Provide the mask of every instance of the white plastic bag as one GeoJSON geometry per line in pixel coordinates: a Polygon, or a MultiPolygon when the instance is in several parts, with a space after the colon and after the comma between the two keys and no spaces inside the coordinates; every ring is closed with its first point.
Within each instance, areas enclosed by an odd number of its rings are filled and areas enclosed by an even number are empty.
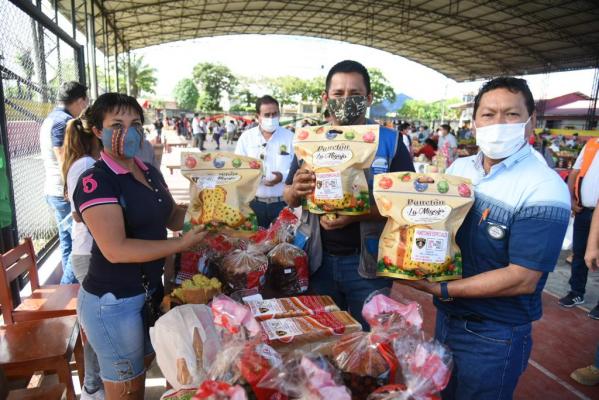
{"type": "Polygon", "coordinates": [[[573,240],[573,230],[574,218],[572,215],[569,220],[569,222],[565,236],[562,245],[562,249],[563,251],[568,250],[572,250],[573,240]]]}
{"type": "Polygon", "coordinates": [[[187,387],[197,387],[206,378],[206,372],[211,366],[220,350],[221,344],[213,322],[212,312],[207,305],[188,304],[175,307],[157,320],[154,327],[150,328],[150,338],[156,354],[156,361],[164,376],[175,390],[187,387]]]}

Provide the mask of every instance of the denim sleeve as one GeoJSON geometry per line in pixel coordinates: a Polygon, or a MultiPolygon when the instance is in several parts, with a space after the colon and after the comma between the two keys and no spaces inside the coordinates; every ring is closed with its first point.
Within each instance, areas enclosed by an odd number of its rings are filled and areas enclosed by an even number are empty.
{"type": "Polygon", "coordinates": [[[570,211],[564,207],[544,204],[525,206],[515,215],[514,220],[510,228],[509,249],[509,259],[510,263],[542,272],[552,272],[557,262],[569,220],[570,211]]]}

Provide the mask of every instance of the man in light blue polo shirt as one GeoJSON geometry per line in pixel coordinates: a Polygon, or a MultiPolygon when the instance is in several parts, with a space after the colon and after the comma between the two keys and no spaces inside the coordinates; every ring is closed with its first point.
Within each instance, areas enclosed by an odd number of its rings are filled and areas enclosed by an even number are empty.
{"type": "Polygon", "coordinates": [[[443,399],[511,399],[519,378],[526,368],[532,347],[531,324],[542,316],[542,291],[548,275],[555,268],[570,215],[570,196],[564,181],[541,160],[534,156],[527,139],[535,125],[534,100],[525,80],[509,77],[501,77],[487,82],[475,98],[474,110],[475,134],[480,151],[477,155],[456,160],[446,173],[472,179],[475,192],[475,203],[457,234],[456,239],[463,255],[463,279],[444,283],[418,281],[405,283],[435,296],[434,303],[437,308],[436,338],[453,351],[455,365],[449,385],[442,394],[443,399]]]}

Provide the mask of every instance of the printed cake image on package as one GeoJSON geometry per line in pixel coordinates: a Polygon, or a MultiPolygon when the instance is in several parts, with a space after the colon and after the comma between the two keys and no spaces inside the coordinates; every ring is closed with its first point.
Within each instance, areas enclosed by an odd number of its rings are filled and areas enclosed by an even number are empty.
{"type": "Polygon", "coordinates": [[[313,213],[320,214],[358,215],[370,213],[370,201],[367,182],[363,169],[370,168],[375,156],[378,145],[379,131],[379,125],[357,125],[355,126],[319,126],[299,128],[294,137],[294,150],[298,159],[303,161],[301,167],[313,171],[316,177],[316,186],[314,192],[305,199],[303,207],[313,213]]]}
{"type": "Polygon", "coordinates": [[[377,275],[395,278],[414,280],[425,278],[431,281],[441,281],[461,278],[462,268],[461,252],[455,241],[455,237],[458,230],[474,202],[473,191],[470,180],[454,176],[433,173],[425,174],[407,172],[376,174],[374,181],[374,197],[382,217],[387,215],[388,219],[379,242],[378,265],[377,275]]]}
{"type": "Polygon", "coordinates": [[[191,181],[190,196],[190,204],[187,212],[185,228],[185,232],[195,225],[204,225],[212,229],[219,230],[226,229],[233,233],[254,233],[258,228],[257,219],[249,204],[254,197],[262,175],[262,163],[257,159],[241,156],[227,152],[213,152],[185,151],[181,154],[181,173],[191,181]]]}

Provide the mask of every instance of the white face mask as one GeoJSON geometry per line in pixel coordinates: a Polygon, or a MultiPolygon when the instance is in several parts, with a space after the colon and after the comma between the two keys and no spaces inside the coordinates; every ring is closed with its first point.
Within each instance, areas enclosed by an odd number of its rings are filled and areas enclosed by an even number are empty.
{"type": "Polygon", "coordinates": [[[278,116],[273,118],[262,118],[260,124],[260,126],[264,132],[274,132],[279,126],[279,120],[278,116]]]}
{"type": "Polygon", "coordinates": [[[527,121],[523,123],[497,124],[484,127],[476,127],[476,142],[483,154],[491,159],[496,160],[504,159],[516,153],[525,143],[525,128],[531,118],[529,117],[527,121]]]}

